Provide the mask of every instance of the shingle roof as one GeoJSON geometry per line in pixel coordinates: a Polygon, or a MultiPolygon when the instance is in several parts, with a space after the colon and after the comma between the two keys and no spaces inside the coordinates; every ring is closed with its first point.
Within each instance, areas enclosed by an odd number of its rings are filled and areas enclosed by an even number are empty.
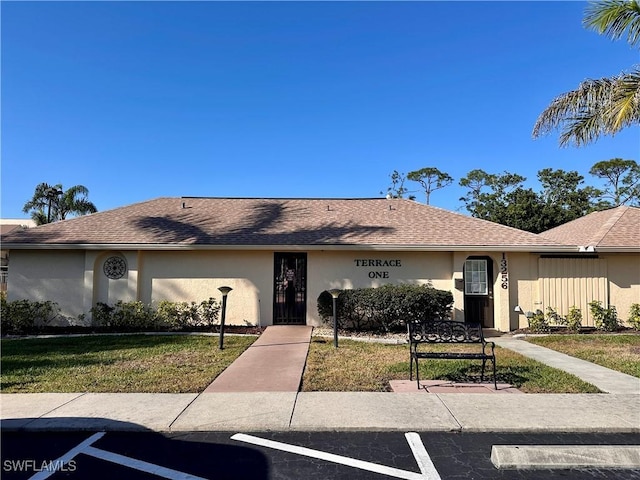
{"type": "Polygon", "coordinates": [[[556,242],[527,232],[408,200],[397,199],[286,199],[207,198],[161,198],[12,233],[2,238],[9,248],[23,248],[38,245],[58,245],[90,247],[116,245],[131,245],[137,248],[161,248],[187,246],[356,246],[363,248],[386,248],[395,247],[435,249],[489,248],[519,250],[563,248],[556,242]]]}
{"type": "Polygon", "coordinates": [[[628,250],[640,250],[640,207],[621,206],[615,208],[595,212],[542,233],[542,237],[561,243],[587,247],[592,246],[597,250],[607,249],[628,250]]]}

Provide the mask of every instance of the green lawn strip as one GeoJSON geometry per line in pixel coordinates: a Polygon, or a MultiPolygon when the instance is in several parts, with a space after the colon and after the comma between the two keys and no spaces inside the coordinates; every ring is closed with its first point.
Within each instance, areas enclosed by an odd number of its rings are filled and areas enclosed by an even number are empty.
{"type": "Polygon", "coordinates": [[[608,335],[588,334],[590,335],[554,335],[539,337],[526,337],[529,342],[567,354],[615,370],[640,378],[640,334],[608,335]]]}
{"type": "MultiPolygon", "coordinates": [[[[338,349],[334,348],[331,340],[313,336],[302,385],[302,391],[389,391],[389,380],[409,379],[409,345],[393,345],[345,340],[341,340],[338,349]]],[[[506,349],[496,348],[498,382],[509,383],[525,393],[596,393],[600,392],[597,388],[566,372],[550,367],[506,349]]],[[[422,379],[443,379],[461,382],[479,381],[481,361],[449,360],[421,360],[420,365],[420,375],[422,379]]],[[[446,345],[433,345],[434,350],[448,351],[457,348],[468,349],[473,347],[446,345]]]]}
{"type": "Polygon", "coordinates": [[[256,336],[226,336],[222,352],[218,347],[219,338],[210,336],[160,335],[136,335],[110,336],[91,336],[32,339],[4,339],[1,343],[1,367],[2,371],[0,389],[4,393],[81,392],[195,393],[200,392],[247,348],[256,340],[256,336]]]}

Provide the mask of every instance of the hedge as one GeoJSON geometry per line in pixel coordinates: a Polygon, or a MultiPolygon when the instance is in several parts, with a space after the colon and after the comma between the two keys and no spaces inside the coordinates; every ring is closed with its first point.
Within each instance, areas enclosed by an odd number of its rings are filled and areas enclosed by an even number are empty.
{"type": "MultiPolygon", "coordinates": [[[[407,321],[416,321],[424,319],[450,319],[453,302],[453,294],[449,291],[439,290],[427,285],[385,285],[377,288],[346,289],[341,291],[336,303],[338,327],[342,329],[362,331],[387,332],[405,330],[407,321]]],[[[322,320],[327,323],[332,321],[333,315],[333,300],[330,294],[325,291],[318,298],[318,313],[322,320]]]]}

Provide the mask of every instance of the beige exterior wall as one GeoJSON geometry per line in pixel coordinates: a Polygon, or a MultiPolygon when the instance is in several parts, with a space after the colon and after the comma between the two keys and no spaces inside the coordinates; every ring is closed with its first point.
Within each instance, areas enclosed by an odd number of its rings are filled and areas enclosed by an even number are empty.
{"type": "Polygon", "coordinates": [[[386,284],[409,284],[422,285],[427,284],[442,290],[453,290],[452,271],[452,255],[447,252],[442,253],[428,252],[352,252],[310,251],[308,255],[307,276],[308,280],[307,323],[313,325],[319,325],[321,321],[317,312],[317,299],[322,292],[334,288],[344,289],[376,287],[386,284]],[[374,265],[378,260],[383,265],[374,265]],[[385,260],[389,265],[384,266],[385,260]]]}
{"type": "Polygon", "coordinates": [[[221,300],[222,296],[217,287],[226,286],[233,288],[228,297],[226,319],[229,324],[271,325],[273,280],[272,275],[274,261],[272,252],[191,251],[191,252],[141,252],[139,280],[139,300],[149,303],[156,303],[162,300],[199,302],[211,297],[221,300]]]}
{"type": "MultiPolygon", "coordinates": [[[[599,254],[597,258],[543,258],[534,254],[522,254],[529,257],[528,267],[515,271],[518,293],[514,300],[524,311],[534,312],[539,309],[546,313],[547,306],[566,316],[570,307],[575,305],[581,310],[583,317],[582,326],[595,326],[589,311],[588,303],[593,300],[600,300],[606,306],[612,305],[616,307],[620,321],[626,322],[631,304],[640,302],[640,254],[608,254],[599,254]]],[[[512,323],[512,329],[527,327],[526,315],[519,315],[516,321],[512,323]]]]}
{"type": "Polygon", "coordinates": [[[625,322],[628,320],[630,308],[633,303],[640,303],[640,254],[608,254],[603,257],[606,258],[608,267],[609,291],[609,303],[617,308],[618,318],[625,322]]]}
{"type": "MultiPolygon", "coordinates": [[[[138,300],[148,303],[156,303],[162,300],[199,302],[210,297],[222,299],[218,287],[225,285],[234,288],[228,298],[227,320],[229,324],[256,324],[264,326],[272,324],[274,251],[123,251],[115,252],[50,250],[15,250],[10,252],[11,272],[7,299],[53,300],[59,304],[64,315],[75,321],[80,314],[87,314],[96,302],[114,303],[119,300],[127,301],[138,300]],[[127,265],[127,272],[121,279],[111,280],[103,272],[104,260],[113,255],[122,257],[127,265]]],[[[454,320],[464,321],[464,291],[462,279],[465,259],[470,256],[487,256],[492,259],[494,278],[494,323],[496,330],[507,331],[528,326],[526,316],[513,311],[518,304],[525,312],[545,308],[544,288],[539,277],[540,255],[527,253],[504,253],[505,268],[502,272],[502,252],[391,252],[307,251],[307,324],[318,325],[317,298],[323,291],[333,288],[376,287],[385,284],[428,284],[439,289],[451,291],[454,297],[454,320]]],[[[626,320],[632,303],[640,303],[640,254],[603,254],[598,256],[606,264],[608,305],[616,305],[620,320],[626,320]]],[[[559,289],[566,288],[567,283],[559,282],[559,289]]]]}
{"type": "Polygon", "coordinates": [[[36,301],[54,301],[58,303],[62,315],[77,323],[77,316],[85,312],[84,307],[84,278],[85,256],[84,252],[76,251],[58,251],[54,252],[38,251],[12,250],[10,254],[10,276],[8,284],[7,297],[9,301],[25,299],[36,301]]]}

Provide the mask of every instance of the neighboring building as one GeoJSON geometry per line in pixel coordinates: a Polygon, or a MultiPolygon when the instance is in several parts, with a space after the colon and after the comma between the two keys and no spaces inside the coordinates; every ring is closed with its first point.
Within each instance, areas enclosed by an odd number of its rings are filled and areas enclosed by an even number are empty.
{"type": "Polygon", "coordinates": [[[514,310],[519,304],[525,312],[549,306],[559,309],[574,296],[553,297],[568,283],[584,285],[586,301],[597,300],[616,305],[623,319],[631,303],[640,301],[640,247],[636,233],[640,222],[640,208],[623,207],[585,217],[577,222],[613,223],[608,232],[612,239],[596,245],[571,234],[572,229],[584,230],[578,223],[537,235],[407,200],[399,199],[266,199],[181,197],[162,198],[3,235],[3,248],[10,249],[11,278],[8,299],[56,300],[64,315],[72,317],[87,313],[95,303],[138,300],[151,304],[162,300],[199,302],[210,297],[220,298],[218,287],[225,285],[233,288],[228,301],[227,321],[238,324],[319,324],[317,297],[330,288],[374,287],[387,283],[429,284],[436,288],[454,292],[454,320],[480,320],[486,327],[506,331],[526,326],[526,318],[514,310]],[[573,270],[561,270],[568,263],[573,270]]]}
{"type": "MultiPolygon", "coordinates": [[[[10,232],[19,229],[23,229],[33,227],[35,226],[35,222],[30,219],[0,219],[0,235],[3,237],[10,232]]],[[[4,250],[0,250],[0,291],[5,292],[7,291],[8,272],[8,265],[9,261],[8,256],[8,251],[4,250]]]]}

